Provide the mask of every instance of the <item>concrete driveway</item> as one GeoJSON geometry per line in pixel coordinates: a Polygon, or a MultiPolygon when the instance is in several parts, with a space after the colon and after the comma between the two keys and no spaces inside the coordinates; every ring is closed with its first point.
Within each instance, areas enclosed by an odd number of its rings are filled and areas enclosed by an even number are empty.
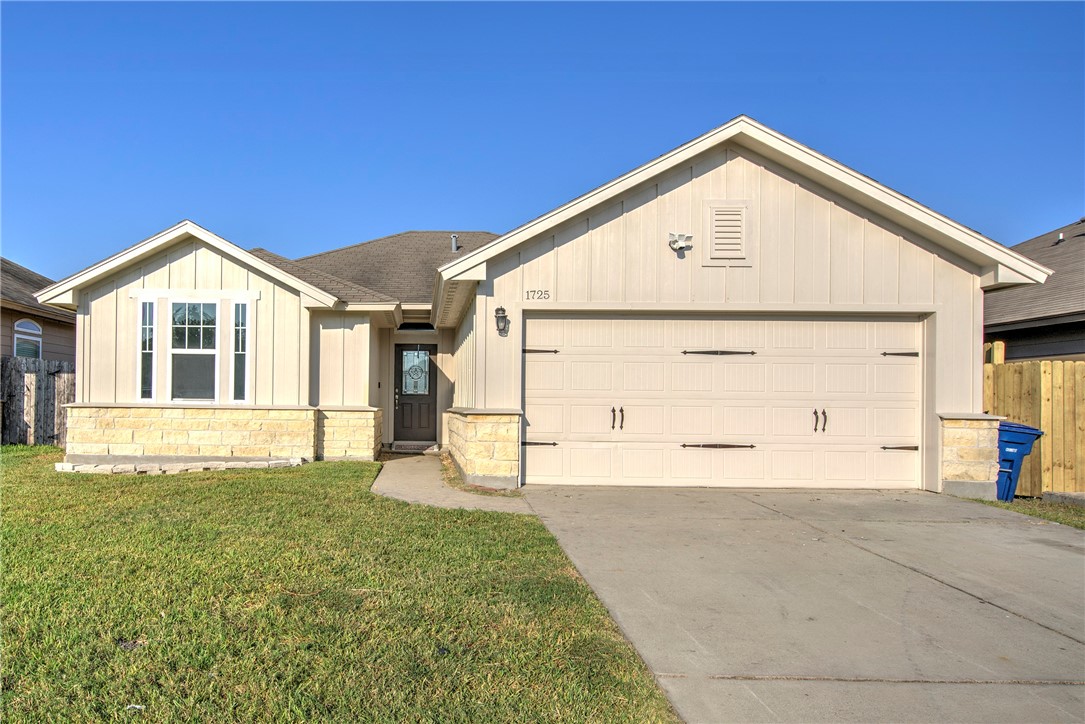
{"type": "Polygon", "coordinates": [[[704,489],[526,487],[527,498],[645,660],[686,721],[1085,722],[1085,532],[929,492],[733,491],[704,489]]]}

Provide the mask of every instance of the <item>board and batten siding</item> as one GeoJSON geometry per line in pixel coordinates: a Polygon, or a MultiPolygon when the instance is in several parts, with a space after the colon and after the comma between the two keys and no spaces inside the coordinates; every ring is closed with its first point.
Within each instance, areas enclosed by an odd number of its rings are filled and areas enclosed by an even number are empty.
{"type": "MultiPolygon", "coordinates": [[[[488,261],[487,279],[479,283],[472,315],[478,325],[475,407],[520,408],[521,401],[523,313],[550,309],[579,312],[637,310],[679,314],[690,309],[717,316],[762,311],[790,315],[870,312],[885,315],[908,309],[915,320],[925,316],[924,363],[933,384],[925,383],[925,447],[938,449],[937,411],[979,412],[982,404],[982,294],[974,265],[804,178],[741,147],[729,146],[708,152],[689,163],[506,254],[488,261]],[[705,265],[701,247],[709,237],[708,203],[715,201],[746,203],[746,258],[729,265],[705,265]],[[498,337],[490,321],[497,306],[505,306],[513,325],[507,340],[498,337]],[[678,255],[667,246],[669,234],[692,234],[693,249],[678,255]],[[526,299],[530,292],[544,292],[550,297],[544,301],[526,299]]],[[[927,461],[928,478],[936,468],[927,461]]]]}
{"type": "Polygon", "coordinates": [[[168,290],[168,296],[156,297],[156,320],[155,403],[170,402],[168,385],[170,302],[185,300],[188,292],[198,292],[200,300],[218,302],[218,386],[220,403],[231,401],[232,292],[259,292],[259,299],[249,299],[249,354],[254,355],[250,370],[254,405],[306,405],[309,401],[309,313],[302,305],[301,295],[251,268],[221,255],[217,250],[195,239],[178,243],[162,253],[124,269],[81,295],[77,317],[77,401],[83,403],[139,403],[138,359],[140,300],[137,295],[141,289],[168,290]]]}
{"type": "Polygon", "coordinates": [[[454,345],[455,373],[453,407],[470,408],[475,407],[476,389],[475,369],[476,371],[475,320],[477,302],[473,300],[456,330],[454,345]]]}
{"type": "Polygon", "coordinates": [[[366,313],[314,312],[310,324],[311,337],[310,388],[313,392],[310,404],[314,406],[369,406],[376,386],[375,379],[378,369],[376,362],[377,350],[377,335],[366,313]]]}

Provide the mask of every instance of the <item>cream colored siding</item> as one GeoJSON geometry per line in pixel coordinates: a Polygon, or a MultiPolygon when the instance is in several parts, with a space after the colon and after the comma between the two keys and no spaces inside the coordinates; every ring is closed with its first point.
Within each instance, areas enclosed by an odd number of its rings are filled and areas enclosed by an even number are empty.
{"type": "Polygon", "coordinates": [[[521,352],[525,312],[577,311],[586,315],[640,311],[676,315],[693,310],[723,319],[755,312],[885,314],[907,311],[922,318],[925,352],[923,434],[929,444],[923,458],[924,479],[937,480],[936,412],[979,412],[982,404],[980,369],[982,295],[975,267],[934,244],[745,149],[734,147],[711,151],[672,172],[487,263],[487,279],[479,283],[474,316],[477,321],[475,406],[494,409],[522,407],[521,352]],[[710,266],[702,263],[702,245],[709,239],[707,202],[745,202],[745,265],[710,266]],[[510,337],[498,338],[491,322],[496,306],[506,307],[512,322],[510,337]],[[679,256],[667,246],[669,233],[692,234],[694,249],[679,256]],[[549,300],[525,299],[529,290],[545,291],[549,300]]]}
{"type": "Polygon", "coordinates": [[[29,319],[42,327],[42,359],[75,362],[75,323],[64,323],[18,310],[3,308],[0,312],[0,355],[14,355],[14,325],[18,320],[29,319]]]}
{"type": "Polygon", "coordinates": [[[101,403],[135,402],[139,399],[137,363],[141,290],[164,290],[148,299],[156,304],[156,324],[155,402],[170,402],[169,363],[170,304],[175,300],[197,299],[218,304],[219,403],[232,402],[230,366],[232,349],[233,303],[244,300],[249,306],[249,354],[254,356],[251,366],[253,399],[248,402],[259,405],[303,405],[309,403],[309,354],[308,311],[303,308],[300,294],[227,257],[200,241],[182,241],[165,251],[120,272],[82,294],[77,321],[78,354],[77,398],[80,402],[101,403]]]}
{"type": "Polygon", "coordinates": [[[310,326],[311,334],[311,349],[310,364],[311,388],[316,392],[309,404],[321,406],[368,406],[370,398],[371,325],[367,314],[330,312],[326,313],[313,313],[310,326]]]}
{"type": "Polygon", "coordinates": [[[455,333],[454,355],[455,365],[455,373],[453,403],[453,407],[470,408],[475,407],[475,370],[476,366],[475,329],[476,304],[473,300],[455,333]]]}

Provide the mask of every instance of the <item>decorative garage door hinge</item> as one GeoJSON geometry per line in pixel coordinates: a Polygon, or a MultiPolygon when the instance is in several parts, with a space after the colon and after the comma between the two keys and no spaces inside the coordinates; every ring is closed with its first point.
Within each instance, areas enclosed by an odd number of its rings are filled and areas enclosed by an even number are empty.
{"type": "Polygon", "coordinates": [[[520,446],[556,446],[559,444],[556,442],[527,441],[522,441],[520,446]]]}
{"type": "Polygon", "coordinates": [[[919,357],[919,352],[915,351],[913,352],[882,352],[880,356],[890,356],[913,357],[919,357]]]}
{"type": "Polygon", "coordinates": [[[883,450],[897,450],[914,451],[918,451],[919,449],[918,445],[891,446],[884,446],[884,445],[880,447],[883,450]]]}
{"type": "Polygon", "coordinates": [[[739,444],[708,443],[704,444],[684,444],[681,445],[682,448],[696,448],[719,449],[734,449],[738,448],[749,449],[754,449],[756,446],[752,444],[745,445],[739,444]]]}
{"type": "Polygon", "coordinates": [[[560,351],[556,349],[535,349],[525,348],[522,350],[524,354],[538,354],[548,353],[556,354],[560,351]]]}
{"type": "Polygon", "coordinates": [[[682,355],[709,355],[713,356],[736,355],[756,355],[755,351],[722,350],[721,350],[683,350],[682,355]]]}

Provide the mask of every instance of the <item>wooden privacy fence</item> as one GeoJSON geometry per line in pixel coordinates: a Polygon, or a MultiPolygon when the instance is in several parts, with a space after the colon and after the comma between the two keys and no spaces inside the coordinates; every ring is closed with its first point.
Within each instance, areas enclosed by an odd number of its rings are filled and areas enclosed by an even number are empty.
{"type": "Polygon", "coordinates": [[[984,409],[991,414],[1003,416],[1009,420],[1039,428],[1045,433],[1037,442],[1031,454],[1027,457],[1018,482],[1017,495],[1036,497],[1045,492],[1085,492],[1085,361],[1029,361],[1009,363],[988,363],[984,365],[984,409]]]}
{"type": "Polygon", "coordinates": [[[70,362],[3,356],[0,360],[0,398],[3,402],[0,417],[0,440],[3,444],[64,445],[66,441],[66,412],[63,406],[75,401],[75,365],[70,362]]]}

